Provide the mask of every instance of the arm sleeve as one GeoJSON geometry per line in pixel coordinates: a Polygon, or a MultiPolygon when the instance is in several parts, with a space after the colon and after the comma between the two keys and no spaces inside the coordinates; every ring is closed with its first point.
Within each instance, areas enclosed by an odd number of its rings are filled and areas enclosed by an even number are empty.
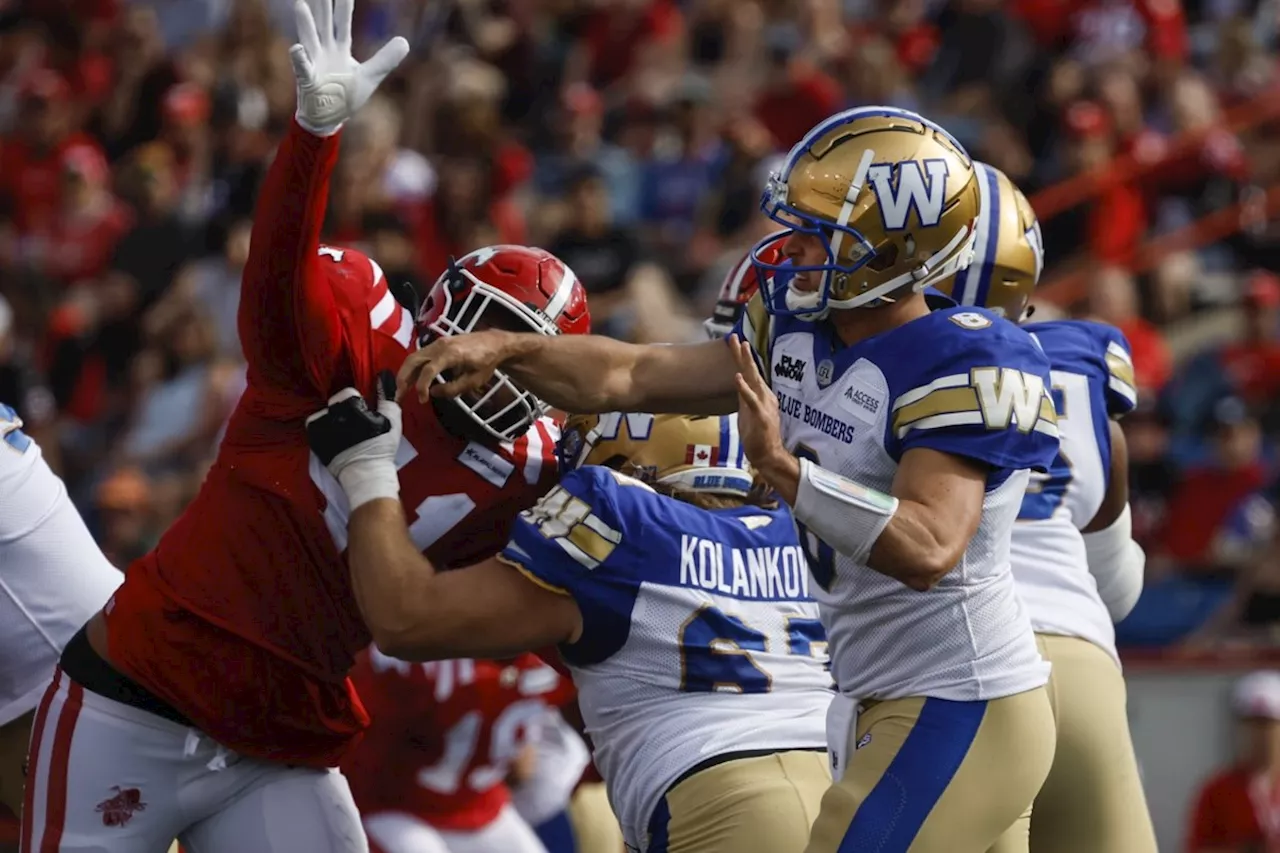
{"type": "Polygon", "coordinates": [[[915,447],[926,447],[986,463],[998,472],[1025,469],[1047,470],[1057,453],[1059,441],[1056,416],[1050,392],[1049,364],[1042,351],[1026,333],[1001,320],[984,327],[958,329],[945,344],[936,339],[928,357],[919,359],[901,382],[890,382],[894,399],[886,445],[896,458],[915,447]]]}
{"type": "Polygon", "coordinates": [[[237,324],[248,367],[249,385],[322,398],[326,395],[341,352],[343,333],[337,304],[320,264],[319,239],[325,212],[329,179],[337,156],[339,133],[327,138],[315,137],[292,121],[263,182],[253,223],[251,246],[243,277],[237,324]]]}

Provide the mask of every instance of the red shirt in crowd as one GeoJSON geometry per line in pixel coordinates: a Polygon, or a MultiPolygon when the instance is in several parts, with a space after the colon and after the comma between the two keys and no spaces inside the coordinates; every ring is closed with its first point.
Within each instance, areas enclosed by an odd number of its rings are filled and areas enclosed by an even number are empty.
{"type": "Polygon", "coordinates": [[[48,231],[43,267],[50,277],[71,286],[81,280],[97,278],[105,273],[112,259],[116,245],[132,225],[133,219],[131,212],[125,205],[113,199],[100,210],[85,216],[59,216],[48,231]]]}
{"type": "Polygon", "coordinates": [[[1261,488],[1268,481],[1267,472],[1262,463],[1256,462],[1236,469],[1226,470],[1210,467],[1196,468],[1188,471],[1179,484],[1169,502],[1164,529],[1157,541],[1163,544],[1165,553],[1178,562],[1194,565],[1205,560],[1221,525],[1244,498],[1261,488]]]}
{"type": "Polygon", "coordinates": [[[591,13],[584,25],[583,32],[589,66],[589,76],[595,85],[604,87],[626,76],[632,68],[640,48],[647,42],[666,41],[679,35],[682,29],[682,16],[676,5],[668,0],[650,0],[642,9],[630,10],[618,4],[602,6],[591,13]]]}
{"type": "Polygon", "coordinates": [[[1234,343],[1225,345],[1219,356],[1220,363],[1237,394],[1249,404],[1267,404],[1280,392],[1280,343],[1269,341],[1252,343],[1234,343]]]}
{"type": "Polygon", "coordinates": [[[816,68],[793,67],[788,82],[761,95],[755,106],[756,117],[772,135],[780,149],[788,149],[803,138],[809,130],[840,109],[842,96],[840,88],[834,80],[816,68]]]}
{"type": "Polygon", "coordinates": [[[1185,57],[1189,47],[1186,23],[1180,3],[1175,0],[1134,0],[1127,2],[1112,0],[1014,0],[1010,9],[1028,28],[1037,42],[1046,47],[1056,47],[1067,39],[1084,40],[1096,37],[1115,39],[1120,38],[1125,30],[1125,19],[1134,14],[1144,27],[1141,45],[1158,57],[1177,59],[1185,57]]]}
{"type": "Polygon", "coordinates": [[[1196,801],[1186,853],[1214,853],[1225,850],[1255,849],[1260,853],[1280,853],[1280,788],[1264,775],[1254,773],[1242,767],[1237,767],[1225,771],[1209,780],[1201,790],[1196,801]]]}
{"type": "Polygon", "coordinates": [[[100,150],[96,142],[84,134],[77,133],[69,136],[55,146],[45,151],[38,150],[22,139],[14,138],[5,141],[0,150],[0,194],[6,196],[13,212],[13,221],[21,237],[48,229],[57,215],[61,197],[61,175],[66,154],[69,150],[81,145],[100,150]]]}

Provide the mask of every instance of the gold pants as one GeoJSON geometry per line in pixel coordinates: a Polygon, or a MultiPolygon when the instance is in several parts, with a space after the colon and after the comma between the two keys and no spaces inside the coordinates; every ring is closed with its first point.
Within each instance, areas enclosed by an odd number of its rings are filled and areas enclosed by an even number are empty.
{"type": "Polygon", "coordinates": [[[798,853],[806,842],[824,791],[832,784],[825,752],[792,751],[725,762],[698,772],[670,789],[652,824],[648,853],[798,853]],[[665,822],[660,813],[664,808],[667,814],[665,822]]]}
{"type": "Polygon", "coordinates": [[[594,782],[581,784],[571,799],[568,810],[579,853],[624,853],[624,839],[616,817],[611,808],[604,783],[594,782]]]}
{"type": "Polygon", "coordinates": [[[1121,672],[1112,658],[1098,646],[1079,638],[1050,635],[1036,635],[1041,654],[1054,665],[1048,687],[1057,730],[1057,747],[1052,768],[1036,800],[1031,825],[1031,853],[1156,853],[1157,846],[1130,735],[1126,711],[1126,688],[1121,672]]]}
{"type": "Polygon", "coordinates": [[[849,756],[842,779],[826,792],[806,853],[986,853],[1027,853],[1031,803],[1049,771],[1055,746],[1053,718],[1045,688],[1038,689],[990,701],[960,702],[918,697],[868,703],[846,743],[845,754],[849,756]]]}

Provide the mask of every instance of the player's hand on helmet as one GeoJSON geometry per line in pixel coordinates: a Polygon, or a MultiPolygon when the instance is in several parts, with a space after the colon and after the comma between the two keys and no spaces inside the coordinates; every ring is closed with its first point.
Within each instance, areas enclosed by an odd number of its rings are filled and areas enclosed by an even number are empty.
{"type": "Polygon", "coordinates": [[[290,54],[297,83],[297,122],[306,129],[320,136],[332,135],[365,103],[389,73],[395,69],[408,53],[409,45],[403,37],[392,38],[372,57],[363,63],[357,62],[351,54],[353,0],[295,0],[295,13],[299,43],[291,47],[290,54]]]}
{"type": "Polygon", "coordinates": [[[371,409],[357,389],[348,387],[332,396],[327,407],[307,418],[306,429],[310,448],[338,480],[346,493],[352,511],[362,504],[380,498],[397,499],[399,494],[398,474],[395,459],[402,432],[401,409],[394,399],[394,379],[388,370],[378,376],[378,397],[375,409],[371,409]]]}
{"type": "Polygon", "coordinates": [[[777,399],[762,376],[749,344],[741,336],[734,335],[728,339],[738,370],[736,381],[739,399],[738,428],[743,449],[753,466],[768,479],[768,473],[780,459],[790,455],[783,444],[780,428],[780,414],[777,399]]]}
{"type": "Polygon", "coordinates": [[[485,388],[498,368],[510,355],[509,345],[513,333],[498,331],[480,331],[462,335],[437,338],[421,349],[409,355],[400,368],[397,379],[398,396],[402,396],[412,388],[416,387],[419,399],[425,403],[431,395],[450,398],[485,388]]]}

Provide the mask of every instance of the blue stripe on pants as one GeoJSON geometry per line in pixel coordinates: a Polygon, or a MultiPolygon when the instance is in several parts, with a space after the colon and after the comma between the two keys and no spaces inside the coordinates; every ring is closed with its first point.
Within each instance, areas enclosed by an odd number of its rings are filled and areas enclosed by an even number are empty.
{"type": "MultiPolygon", "coordinates": [[[[669,806],[664,796],[654,809],[649,825],[649,843],[645,853],[667,853],[669,844],[669,825],[671,818],[669,806]]],[[[584,853],[594,853],[591,851],[584,851],[584,853]]]]}
{"type": "Polygon", "coordinates": [[[567,811],[563,811],[534,827],[534,831],[549,853],[577,853],[577,846],[570,819],[567,811]]]}
{"type": "Polygon", "coordinates": [[[881,778],[859,807],[838,849],[838,853],[905,853],[964,760],[982,722],[988,703],[984,701],[964,702],[927,698],[911,731],[881,778]]]}

